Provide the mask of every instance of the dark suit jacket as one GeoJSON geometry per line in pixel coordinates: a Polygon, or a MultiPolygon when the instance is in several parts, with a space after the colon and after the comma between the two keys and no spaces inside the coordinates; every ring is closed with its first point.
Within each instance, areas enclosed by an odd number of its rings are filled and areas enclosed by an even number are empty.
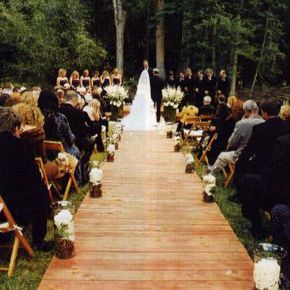
{"type": "Polygon", "coordinates": [[[154,76],[150,78],[151,92],[151,98],[152,98],[154,102],[161,102],[162,98],[162,90],[164,87],[164,81],[158,76],[154,76]]]}
{"type": "Polygon", "coordinates": [[[66,103],[61,105],[59,110],[61,114],[65,115],[69,123],[72,133],[75,135],[76,139],[76,143],[77,147],[81,150],[85,150],[87,145],[86,143],[86,139],[87,135],[85,123],[85,115],[82,111],[78,109],[73,107],[72,105],[66,103]]]}
{"type": "Polygon", "coordinates": [[[27,141],[16,137],[9,133],[3,132],[5,133],[0,133],[0,192],[6,203],[13,215],[27,209],[34,210],[48,210],[48,193],[46,187],[42,181],[41,175],[35,162],[33,150],[27,141]]]}
{"type": "Polygon", "coordinates": [[[279,137],[286,135],[290,133],[290,125],[286,122],[277,117],[278,118],[273,118],[265,122],[254,127],[251,137],[246,147],[241,154],[237,163],[235,174],[235,180],[236,185],[239,179],[245,174],[250,173],[262,174],[264,169],[270,165],[271,159],[270,157],[273,153],[273,149],[279,137]]]}

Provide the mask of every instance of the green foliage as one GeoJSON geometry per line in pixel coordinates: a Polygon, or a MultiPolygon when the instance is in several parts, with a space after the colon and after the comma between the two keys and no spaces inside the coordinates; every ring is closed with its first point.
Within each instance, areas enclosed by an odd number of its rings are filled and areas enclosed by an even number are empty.
{"type": "Polygon", "coordinates": [[[51,77],[60,67],[64,67],[68,69],[91,67],[96,67],[103,61],[106,56],[106,52],[100,43],[92,38],[85,29],[85,24],[83,13],[83,7],[78,0],[62,0],[58,1],[30,0],[21,1],[17,0],[10,0],[0,3],[0,15],[1,19],[0,34],[1,41],[0,46],[1,52],[4,56],[0,61],[2,67],[1,74],[2,78],[10,78],[24,80],[36,80],[42,82],[51,77]]]}

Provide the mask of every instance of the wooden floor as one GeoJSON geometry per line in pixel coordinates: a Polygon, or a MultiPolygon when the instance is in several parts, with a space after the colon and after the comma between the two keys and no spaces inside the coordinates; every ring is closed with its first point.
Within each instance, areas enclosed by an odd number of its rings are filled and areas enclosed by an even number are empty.
{"type": "Polygon", "coordinates": [[[104,170],[103,199],[91,199],[87,196],[76,216],[76,256],[69,260],[53,259],[38,289],[85,290],[154,289],[195,289],[248,290],[252,289],[252,263],[247,253],[236,237],[229,225],[215,204],[203,204],[202,199],[202,185],[197,175],[185,174],[185,157],[180,153],[173,153],[173,142],[159,132],[149,132],[145,133],[125,133],[114,163],[107,163],[104,170]]]}

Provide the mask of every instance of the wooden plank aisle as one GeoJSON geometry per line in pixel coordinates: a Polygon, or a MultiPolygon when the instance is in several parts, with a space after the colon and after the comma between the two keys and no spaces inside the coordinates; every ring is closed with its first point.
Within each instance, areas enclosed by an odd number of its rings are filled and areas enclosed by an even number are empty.
{"type": "Polygon", "coordinates": [[[201,201],[202,189],[200,179],[195,175],[184,174],[185,160],[183,154],[173,153],[173,143],[159,132],[128,133],[124,135],[114,163],[107,163],[104,172],[102,199],[90,199],[87,195],[76,215],[76,256],[69,260],[61,260],[53,258],[39,288],[40,290],[49,289],[76,290],[163,289],[216,289],[243,290],[252,289],[252,263],[247,253],[238,240],[216,204],[205,204],[201,201]]]}

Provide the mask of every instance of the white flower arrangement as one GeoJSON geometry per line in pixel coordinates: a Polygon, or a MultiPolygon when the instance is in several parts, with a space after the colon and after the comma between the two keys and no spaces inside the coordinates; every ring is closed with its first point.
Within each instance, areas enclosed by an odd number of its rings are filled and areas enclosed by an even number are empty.
{"type": "Polygon", "coordinates": [[[210,174],[203,176],[203,180],[204,190],[208,196],[212,196],[213,194],[212,190],[216,187],[216,177],[210,174]]]}
{"type": "Polygon", "coordinates": [[[175,109],[177,109],[180,103],[184,97],[184,93],[181,91],[180,87],[176,88],[172,87],[168,87],[162,90],[162,101],[164,106],[167,107],[171,106],[172,107],[175,109]]]}
{"type": "Polygon", "coordinates": [[[264,258],[254,264],[254,279],[256,288],[259,289],[278,290],[279,288],[280,272],[280,266],[277,261],[276,259],[270,258],[264,258]]]}
{"type": "Polygon", "coordinates": [[[102,181],[103,171],[102,169],[94,168],[90,171],[89,179],[90,177],[90,182],[95,185],[101,184],[102,181]]]}
{"type": "Polygon", "coordinates": [[[118,108],[119,108],[124,105],[125,105],[125,99],[129,98],[128,97],[128,91],[122,86],[107,86],[105,89],[107,93],[107,98],[109,101],[110,105],[112,105],[118,108]]]}
{"type": "Polygon", "coordinates": [[[110,155],[115,153],[115,145],[113,144],[109,144],[107,148],[107,150],[110,155]]]}
{"type": "Polygon", "coordinates": [[[189,165],[190,163],[190,165],[194,164],[194,158],[192,154],[188,153],[187,155],[186,153],[186,164],[189,165]]]}
{"type": "Polygon", "coordinates": [[[54,223],[61,236],[70,240],[73,241],[75,240],[75,233],[73,217],[72,213],[68,210],[64,209],[54,216],[54,223]]]}
{"type": "Polygon", "coordinates": [[[180,136],[175,136],[174,139],[174,144],[177,145],[181,143],[182,139],[180,136]]]}

